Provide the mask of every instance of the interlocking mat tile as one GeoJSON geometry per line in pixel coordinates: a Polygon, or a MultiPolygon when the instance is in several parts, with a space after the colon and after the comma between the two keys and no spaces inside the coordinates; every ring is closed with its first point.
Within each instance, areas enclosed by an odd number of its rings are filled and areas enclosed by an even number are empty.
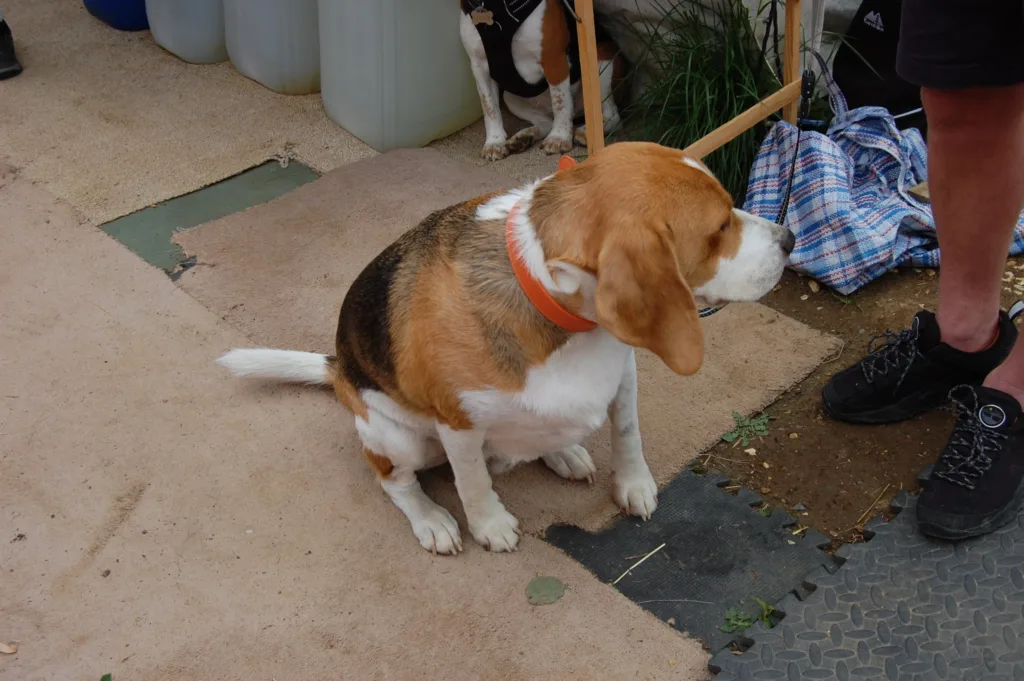
{"type": "Polygon", "coordinates": [[[916,529],[915,500],[904,493],[892,503],[898,515],[888,523],[877,519],[867,526],[869,542],[842,547],[837,555],[846,563],[832,575],[822,569],[809,576],[806,585],[814,591],[802,601],[789,595],[775,606],[784,617],[773,629],[758,625],[745,632],[747,649],[741,656],[726,650],[711,659],[711,670],[718,673],[717,680],[840,680],[927,681],[945,679],[985,681],[1024,680],[1024,514],[1008,526],[988,536],[954,544],[926,540],[916,529]]]}

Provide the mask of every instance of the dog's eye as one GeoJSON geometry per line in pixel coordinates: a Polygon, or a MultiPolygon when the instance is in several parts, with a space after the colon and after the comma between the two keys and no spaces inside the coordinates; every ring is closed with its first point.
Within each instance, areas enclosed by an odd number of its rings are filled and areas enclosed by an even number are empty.
{"type": "Polygon", "coordinates": [[[728,220],[727,222],[723,223],[720,228],[720,232],[725,232],[731,224],[728,220]]]}

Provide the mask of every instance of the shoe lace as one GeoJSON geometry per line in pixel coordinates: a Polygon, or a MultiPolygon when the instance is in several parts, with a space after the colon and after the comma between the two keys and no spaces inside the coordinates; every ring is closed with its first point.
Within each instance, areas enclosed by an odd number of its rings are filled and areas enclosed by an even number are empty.
{"type": "Polygon", "coordinates": [[[958,415],[952,436],[937,465],[935,476],[942,479],[970,490],[975,489],[975,481],[989,470],[1008,435],[984,426],[978,418],[979,402],[976,391],[971,386],[961,386],[951,391],[950,397],[954,405],[952,411],[958,415]]]}
{"type": "Polygon", "coordinates": [[[894,371],[899,372],[895,388],[899,388],[919,353],[918,346],[919,333],[916,321],[913,327],[897,333],[887,330],[882,334],[871,339],[868,345],[868,353],[861,365],[864,376],[868,383],[873,383],[879,378],[890,375],[894,371]],[[879,341],[884,341],[879,345],[879,341]]]}

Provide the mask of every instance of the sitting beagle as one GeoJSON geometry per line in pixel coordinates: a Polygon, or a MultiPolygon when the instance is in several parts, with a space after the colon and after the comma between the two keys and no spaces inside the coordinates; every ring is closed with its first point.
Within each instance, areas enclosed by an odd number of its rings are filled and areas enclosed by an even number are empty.
{"type": "MultiPolygon", "coordinates": [[[[571,0],[461,0],[460,34],[470,60],[484,115],[486,138],[482,154],[489,161],[527,150],[539,139],[543,138],[542,149],[549,154],[570,152],[574,141],[586,146],[585,125],[574,131],[573,121],[582,111],[579,50],[575,15],[571,0]],[[499,90],[504,91],[504,101],[511,112],[532,125],[507,139],[500,108],[499,90]]],[[[610,133],[620,126],[620,116],[613,95],[613,86],[622,76],[624,63],[609,35],[597,24],[596,29],[603,117],[605,132],[610,133]]]]}
{"type": "Polygon", "coordinates": [[[449,462],[473,538],[491,551],[511,551],[518,545],[519,526],[492,488],[491,474],[537,458],[563,478],[593,481],[596,466],[580,442],[611,418],[614,499],[625,512],[648,519],[656,508],[657,488],[643,455],[638,421],[635,347],[649,349],[679,375],[695,374],[703,362],[703,340],[697,305],[756,300],[772,289],[780,278],[794,244],[792,232],[735,208],[728,193],[705,166],[676,150],[648,143],[619,143],[608,146],[585,161],[515,190],[480,197],[434,212],[378,255],[351,284],[341,307],[334,355],[266,349],[233,349],[217,361],[237,375],[333,385],[339,400],[353,413],[366,458],[394,503],[407,517],[421,546],[435,553],[454,554],[463,548],[459,527],[448,511],[426,497],[415,472],[449,462]]]}

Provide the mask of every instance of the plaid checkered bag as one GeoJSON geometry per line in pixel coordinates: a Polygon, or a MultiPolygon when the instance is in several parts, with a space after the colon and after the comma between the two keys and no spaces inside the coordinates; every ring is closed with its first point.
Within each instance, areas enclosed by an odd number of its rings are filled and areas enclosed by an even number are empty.
{"type": "MultiPolygon", "coordinates": [[[[861,107],[851,110],[820,56],[819,60],[835,117],[826,134],[810,131],[800,131],[798,153],[794,168],[793,155],[797,140],[797,128],[783,121],[773,125],[762,145],[751,170],[744,209],[772,221],[778,219],[793,169],[794,178],[784,223],[797,237],[790,267],[844,294],[852,293],[890,270],[900,266],[931,267],[939,266],[939,251],[931,208],[908,193],[909,189],[927,179],[927,149],[918,129],[898,130],[891,114],[882,107],[861,107]]],[[[1018,221],[1010,254],[1024,253],[1024,215],[1018,221]]]]}

